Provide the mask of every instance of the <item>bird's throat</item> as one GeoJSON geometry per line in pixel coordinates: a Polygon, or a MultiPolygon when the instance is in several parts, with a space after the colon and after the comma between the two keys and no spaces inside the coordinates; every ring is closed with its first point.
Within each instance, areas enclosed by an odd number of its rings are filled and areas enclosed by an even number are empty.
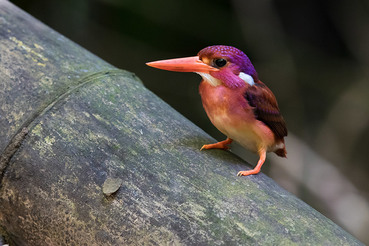
{"type": "Polygon", "coordinates": [[[206,82],[215,87],[216,86],[218,86],[222,84],[221,80],[218,79],[214,77],[208,73],[205,73],[197,72],[203,79],[206,82]]]}

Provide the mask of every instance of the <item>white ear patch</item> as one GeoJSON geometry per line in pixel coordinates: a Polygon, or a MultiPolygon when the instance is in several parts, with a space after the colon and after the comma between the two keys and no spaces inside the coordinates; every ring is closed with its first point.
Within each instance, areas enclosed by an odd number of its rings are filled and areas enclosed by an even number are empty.
{"type": "Polygon", "coordinates": [[[253,77],[249,75],[242,72],[240,72],[238,76],[244,81],[251,86],[253,86],[255,83],[253,78],[251,78],[253,77]]]}
{"type": "Polygon", "coordinates": [[[198,73],[196,74],[199,74],[203,79],[203,80],[207,82],[213,86],[217,86],[222,84],[222,82],[218,79],[214,77],[207,73],[196,72],[198,73]]]}

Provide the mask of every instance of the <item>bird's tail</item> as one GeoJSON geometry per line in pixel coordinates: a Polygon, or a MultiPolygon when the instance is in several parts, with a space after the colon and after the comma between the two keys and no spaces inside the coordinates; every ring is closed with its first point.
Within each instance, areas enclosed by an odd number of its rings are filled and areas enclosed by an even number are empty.
{"type": "Polygon", "coordinates": [[[273,152],[276,154],[281,157],[288,157],[286,156],[287,152],[285,148],[285,147],[282,149],[278,149],[275,151],[273,152]]]}
{"type": "Polygon", "coordinates": [[[285,157],[286,158],[287,151],[286,150],[285,146],[284,139],[282,139],[281,143],[284,145],[280,146],[281,147],[283,146],[283,148],[279,148],[274,151],[274,153],[281,157],[285,157]]]}

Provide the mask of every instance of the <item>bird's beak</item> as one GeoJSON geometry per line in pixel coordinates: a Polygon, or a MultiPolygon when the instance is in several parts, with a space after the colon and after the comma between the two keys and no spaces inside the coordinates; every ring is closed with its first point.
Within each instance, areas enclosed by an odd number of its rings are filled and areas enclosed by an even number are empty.
{"type": "Polygon", "coordinates": [[[173,59],[163,60],[151,62],[146,63],[146,65],[160,69],[171,71],[184,72],[189,72],[208,73],[212,71],[218,71],[219,69],[213,67],[206,64],[202,61],[200,60],[198,56],[195,56],[191,57],[173,59]]]}

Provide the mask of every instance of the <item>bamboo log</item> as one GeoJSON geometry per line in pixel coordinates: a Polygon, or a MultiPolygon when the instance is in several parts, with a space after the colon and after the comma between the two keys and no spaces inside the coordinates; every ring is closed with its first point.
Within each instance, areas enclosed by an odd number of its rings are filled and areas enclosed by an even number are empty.
{"type": "Polygon", "coordinates": [[[263,174],[247,177],[236,177],[237,172],[246,168],[246,163],[229,152],[216,150],[199,152],[201,146],[214,140],[145,88],[134,74],[115,68],[44,25],[6,1],[0,1],[0,152],[0,226],[8,241],[16,245],[240,245],[266,244],[271,245],[362,245],[358,240],[303,202],[284,190],[263,174]]]}

